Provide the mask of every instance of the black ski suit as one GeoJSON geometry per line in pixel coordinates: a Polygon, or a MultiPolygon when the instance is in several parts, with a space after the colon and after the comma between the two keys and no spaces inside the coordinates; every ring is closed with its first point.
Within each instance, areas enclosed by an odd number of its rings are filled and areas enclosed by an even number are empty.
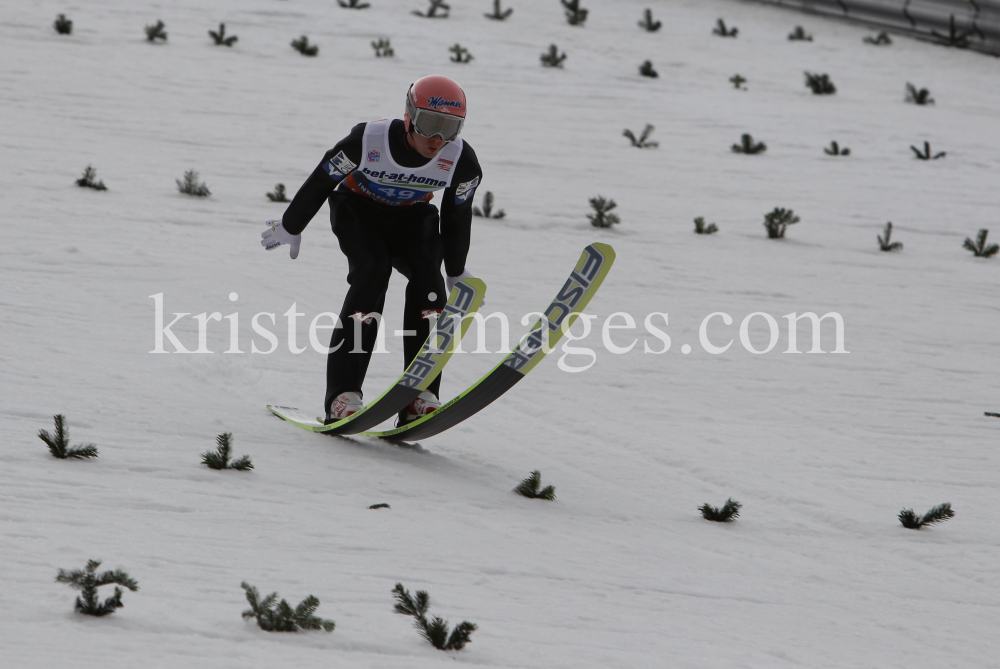
{"type": "MultiPolygon", "coordinates": [[[[382,314],[392,267],[408,278],[402,327],[413,334],[403,335],[404,367],[414,358],[430,331],[430,316],[439,314],[448,299],[441,271],[442,259],[449,276],[458,276],[464,272],[469,247],[474,192],[483,175],[473,148],[464,141],[459,158],[452,167],[449,160],[441,169],[454,170],[450,185],[441,192],[440,209],[430,203],[429,193],[409,203],[395,204],[365,187],[370,181],[361,170],[363,140],[367,123],[361,123],[331,149],[298,191],[281,219],[286,232],[299,235],[322,206],[323,200],[329,200],[332,228],[349,263],[349,288],[340,315],[340,326],[333,331],[327,365],[326,412],[339,393],[350,391],[362,392],[362,385],[376,340],[380,317],[369,318],[368,314],[382,314]],[[360,327],[360,341],[356,341],[355,332],[360,327]]],[[[395,163],[405,168],[421,169],[439,157],[427,159],[404,143],[404,122],[397,119],[389,124],[387,149],[395,163]]],[[[440,376],[428,389],[439,395],[440,376]]]]}

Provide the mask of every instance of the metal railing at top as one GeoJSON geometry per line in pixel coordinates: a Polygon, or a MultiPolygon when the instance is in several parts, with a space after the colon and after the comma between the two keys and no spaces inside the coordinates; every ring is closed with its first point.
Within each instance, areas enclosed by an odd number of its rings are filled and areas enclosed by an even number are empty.
{"type": "Polygon", "coordinates": [[[837,17],[896,33],[949,46],[970,49],[1000,57],[1000,0],[751,0],[755,2],[791,8],[819,15],[837,17]]]}

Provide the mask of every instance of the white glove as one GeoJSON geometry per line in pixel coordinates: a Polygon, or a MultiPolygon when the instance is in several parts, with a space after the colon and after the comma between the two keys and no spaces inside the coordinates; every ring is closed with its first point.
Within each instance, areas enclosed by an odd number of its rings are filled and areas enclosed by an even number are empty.
{"type": "Polygon", "coordinates": [[[299,251],[301,240],[301,235],[292,235],[285,230],[280,220],[270,220],[266,222],[268,228],[261,235],[262,240],[261,245],[268,251],[272,250],[286,244],[290,246],[290,255],[291,259],[297,258],[299,251]]]}
{"type": "MultiPolygon", "coordinates": [[[[453,288],[456,283],[463,279],[472,278],[476,278],[466,269],[459,275],[454,277],[446,275],[446,285],[449,296],[453,288]]],[[[481,306],[485,306],[485,300],[482,301],[481,306]]]]}

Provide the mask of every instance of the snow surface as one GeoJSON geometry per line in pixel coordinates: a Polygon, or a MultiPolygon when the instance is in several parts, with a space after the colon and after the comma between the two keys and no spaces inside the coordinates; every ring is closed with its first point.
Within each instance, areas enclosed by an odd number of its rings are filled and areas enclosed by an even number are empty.
{"type": "MultiPolygon", "coordinates": [[[[366,11],[341,10],[332,0],[90,1],[5,3],[0,13],[0,195],[9,232],[0,248],[0,432],[3,442],[0,476],[0,656],[5,667],[435,667],[448,662],[495,667],[906,667],[998,667],[1000,617],[998,491],[998,394],[1000,258],[974,258],[961,243],[984,227],[1000,242],[997,214],[1000,127],[997,59],[898,38],[890,48],[863,45],[864,28],[759,5],[725,1],[583,0],[591,14],[584,27],[569,27],[556,0],[504,0],[515,12],[506,23],[485,20],[492,1],[453,0],[448,20],[418,19],[424,0],[373,0],[366,11]],[[490,285],[487,310],[507,313],[515,342],[523,313],[546,306],[585,244],[602,240],[616,247],[618,261],[591,307],[596,364],[583,374],[561,371],[556,352],[497,404],[416,449],[313,435],[281,422],[263,409],[270,402],[319,411],[326,373],[322,354],[290,354],[283,313],[297,304],[300,348],[315,315],[341,308],[347,268],[322,210],[306,232],[298,261],[258,246],[263,221],[284,211],[263,196],[281,181],[293,193],[326,151],[357,122],[400,113],[406,85],[432,71],[459,78],[471,101],[466,138],[479,153],[488,189],[507,218],[476,221],[468,267],[490,285]],[[97,620],[72,612],[73,590],[53,582],[58,569],[80,569],[91,558],[125,570],[141,584],[114,616],[97,620]],[[295,603],[313,593],[335,633],[270,634],[241,619],[244,580],[295,603]],[[161,292],[169,314],[239,313],[239,354],[228,354],[230,321],[209,322],[208,354],[154,354],[154,299],[161,292]],[[430,592],[432,614],[480,625],[466,650],[446,655],[427,645],[391,607],[394,583],[430,592]],[[787,313],[842,314],[847,354],[787,354],[787,313]],[[35,435],[65,413],[73,442],[99,445],[97,461],[56,461],[35,435]],[[739,324],[755,311],[773,315],[782,333],[773,351],[755,356],[740,343],[739,324]],[[257,468],[251,473],[209,471],[199,459],[226,430],[257,468]],[[904,529],[895,516],[904,507],[922,511],[950,501],[957,517],[921,532],[904,529]],[[258,312],[277,314],[278,351],[252,355],[250,319],[258,312]],[[622,223],[610,231],[589,226],[587,199],[599,194],[616,199],[622,223]],[[635,317],[636,330],[610,332],[617,346],[639,339],[631,353],[613,355],[602,343],[601,324],[619,310],[635,317]],[[510,490],[535,468],[559,496],[554,503],[520,498],[510,490]],[[762,215],[780,205],[802,218],[780,242],[766,239],[762,215]],[[735,524],[708,523],[695,509],[732,497],[745,505],[735,524]],[[213,191],[206,200],[183,196],[173,184],[192,168],[213,191]],[[642,320],[651,312],[669,312],[669,352],[647,332],[642,320]],[[804,87],[804,71],[829,73],[838,94],[815,97],[804,87]],[[714,317],[707,335],[727,353],[711,355],[699,343],[699,325],[714,311],[732,315],[731,327],[714,317]],[[636,150],[621,135],[653,123],[658,149],[636,150]],[[891,219],[903,252],[881,253],[874,238],[891,219]],[[759,157],[729,151],[744,131],[769,146],[759,157]],[[90,163],[110,189],[102,194],[73,185],[90,163]],[[568,54],[564,69],[540,68],[539,55],[553,43],[568,54]],[[935,106],[904,104],[905,82],[930,89],[935,106]],[[222,22],[240,41],[231,49],[213,46],[206,33],[222,22]],[[321,49],[315,59],[299,56],[288,43],[303,33],[321,49]],[[918,162],[908,147],[928,140],[946,159],[918,162]],[[150,45],[142,28],[165,22],[169,42],[150,45]],[[654,34],[636,27],[647,6],[665,26],[654,34]],[[59,12],[75,21],[72,36],[59,36],[50,26],[59,12]],[[390,38],[396,57],[375,59],[370,41],[390,38]],[[710,34],[719,17],[740,30],[737,40],[710,34]],[[713,237],[692,234],[696,215],[720,226],[713,237]],[[456,41],[476,58],[464,66],[448,61],[456,41]],[[786,41],[797,23],[815,36],[812,43],[786,41]],[[849,158],[823,154],[832,139],[852,149],[849,158]],[[648,58],[661,77],[641,78],[636,68],[648,58]],[[727,83],[738,72],[748,80],[746,92],[727,83]]],[[[402,280],[394,278],[387,305],[388,354],[374,356],[365,390],[377,394],[399,374],[402,280]]],[[[490,352],[457,355],[444,376],[444,395],[456,393],[499,361],[499,335],[490,333],[490,352]]],[[[187,315],[172,329],[187,348],[197,348],[197,323],[187,315]]],[[[753,347],[767,347],[766,321],[757,315],[748,331],[753,347]]],[[[809,325],[802,321],[798,350],[810,349],[809,325]]],[[[834,350],[832,323],[826,320],[822,348],[834,350]]]]}

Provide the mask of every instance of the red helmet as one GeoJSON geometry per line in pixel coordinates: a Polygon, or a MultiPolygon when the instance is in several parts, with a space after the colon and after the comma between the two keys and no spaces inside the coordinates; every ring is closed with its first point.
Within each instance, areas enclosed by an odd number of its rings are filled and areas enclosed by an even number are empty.
{"type": "Polygon", "coordinates": [[[406,96],[404,119],[406,133],[411,130],[411,126],[417,133],[427,137],[439,135],[446,141],[452,141],[457,137],[463,127],[467,108],[464,91],[454,80],[442,75],[432,75],[421,78],[411,85],[406,96]]]}

